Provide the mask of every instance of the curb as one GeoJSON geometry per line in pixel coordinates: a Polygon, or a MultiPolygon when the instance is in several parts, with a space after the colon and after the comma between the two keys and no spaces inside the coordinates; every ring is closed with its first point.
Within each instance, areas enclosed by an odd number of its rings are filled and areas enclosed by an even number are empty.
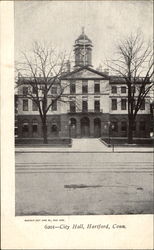
{"type": "Polygon", "coordinates": [[[51,151],[47,150],[43,151],[40,150],[36,151],[23,151],[25,150],[17,151],[15,149],[15,153],[153,153],[153,151],[113,151],[115,152],[111,151],[51,151]]]}

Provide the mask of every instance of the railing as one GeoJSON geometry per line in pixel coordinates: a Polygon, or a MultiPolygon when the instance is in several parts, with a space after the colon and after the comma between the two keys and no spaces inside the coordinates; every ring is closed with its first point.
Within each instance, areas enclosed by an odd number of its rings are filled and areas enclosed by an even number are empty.
{"type": "Polygon", "coordinates": [[[87,109],[89,110],[77,110],[73,111],[71,110],[67,110],[67,113],[103,113],[103,109],[97,110],[91,109],[87,109]]]}

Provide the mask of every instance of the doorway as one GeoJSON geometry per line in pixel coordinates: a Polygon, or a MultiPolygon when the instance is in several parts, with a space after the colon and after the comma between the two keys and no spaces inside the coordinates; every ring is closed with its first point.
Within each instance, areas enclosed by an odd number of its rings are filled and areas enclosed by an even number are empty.
{"type": "Polygon", "coordinates": [[[101,137],[101,120],[99,118],[95,118],[97,119],[94,119],[94,137],[97,138],[101,137]]]}
{"type": "Polygon", "coordinates": [[[71,118],[70,121],[70,137],[72,138],[76,138],[76,119],[75,118],[71,118]]]}
{"type": "Polygon", "coordinates": [[[89,137],[90,135],[90,123],[89,118],[85,117],[81,119],[81,137],[89,137]]]}

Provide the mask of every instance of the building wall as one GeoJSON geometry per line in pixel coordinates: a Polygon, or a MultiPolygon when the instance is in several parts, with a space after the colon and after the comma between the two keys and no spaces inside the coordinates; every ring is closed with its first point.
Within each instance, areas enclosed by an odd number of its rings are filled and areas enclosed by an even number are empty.
{"type": "MultiPolygon", "coordinates": [[[[100,79],[100,93],[96,94],[94,92],[94,79],[88,79],[88,94],[82,94],[82,79],[76,79],[76,94],[70,94],[70,81],[72,79],[62,80],[62,85],[66,87],[62,98],[64,102],[57,102],[57,111],[53,111],[50,107],[47,117],[48,137],[66,137],[70,136],[79,138],[84,136],[93,137],[107,137],[109,133],[109,122],[117,124],[117,129],[111,129],[111,136],[120,137],[126,137],[128,128],[125,130],[122,129],[122,122],[126,122],[128,127],[127,110],[121,110],[121,98],[127,98],[127,93],[121,93],[121,86],[126,86],[124,85],[117,84],[117,93],[113,94],[111,90],[113,84],[109,85],[109,80],[100,79]],[[70,100],[76,100],[76,112],[71,114],[70,110],[70,100]],[[100,103],[100,112],[95,113],[94,108],[94,101],[99,99],[100,103]],[[88,103],[88,112],[82,112],[82,101],[87,99],[88,103]],[[117,99],[117,110],[111,110],[111,102],[112,98],[117,99]]],[[[27,99],[23,94],[22,90],[23,86],[20,86],[18,94],[18,133],[19,137],[32,138],[38,138],[42,137],[42,129],[41,120],[39,115],[39,111],[32,111],[32,101],[28,99],[28,111],[23,111],[23,99],[27,99]],[[25,132],[26,124],[28,124],[28,130],[29,131],[25,132]],[[32,131],[37,128],[37,132],[32,131]]],[[[145,109],[138,112],[136,124],[136,130],[134,130],[134,137],[149,137],[150,133],[150,106],[147,101],[145,109]],[[140,123],[145,122],[145,129],[140,129],[140,123]]],[[[48,105],[51,101],[51,95],[49,95],[48,100],[48,105]]],[[[138,92],[136,92],[137,97],[138,92]]],[[[87,78],[87,72],[86,75],[87,78]]]]}

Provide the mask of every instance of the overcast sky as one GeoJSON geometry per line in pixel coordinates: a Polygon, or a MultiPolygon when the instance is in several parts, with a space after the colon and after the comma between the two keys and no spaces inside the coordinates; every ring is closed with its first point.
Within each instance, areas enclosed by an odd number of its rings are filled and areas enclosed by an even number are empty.
{"type": "Polygon", "coordinates": [[[81,33],[82,26],[85,26],[85,32],[92,41],[93,43],[93,57],[92,61],[95,68],[100,64],[99,63],[104,61],[106,56],[108,58],[114,55],[116,41],[121,38],[128,35],[132,32],[136,32],[137,29],[142,30],[145,40],[152,39],[153,35],[152,33],[153,27],[153,11],[152,7],[153,5],[152,1],[142,1],[136,0],[138,1],[15,1],[15,57],[18,61],[20,51],[30,48],[34,40],[51,42],[52,44],[60,50],[70,52],[73,48],[74,41],[81,33]]]}

